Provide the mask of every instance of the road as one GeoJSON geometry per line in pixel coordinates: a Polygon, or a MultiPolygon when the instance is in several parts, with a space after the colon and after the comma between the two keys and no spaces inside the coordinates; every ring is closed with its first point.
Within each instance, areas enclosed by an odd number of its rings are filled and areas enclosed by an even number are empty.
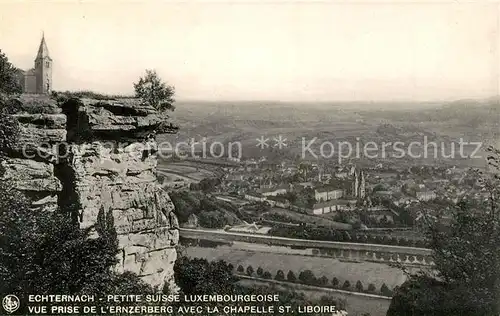
{"type": "Polygon", "coordinates": [[[176,172],[169,169],[158,167],[157,169],[157,173],[166,175],[171,174],[190,182],[200,183],[199,182],[201,181],[198,179],[193,177],[189,177],[189,176],[184,174],[180,172],[176,172]]]}

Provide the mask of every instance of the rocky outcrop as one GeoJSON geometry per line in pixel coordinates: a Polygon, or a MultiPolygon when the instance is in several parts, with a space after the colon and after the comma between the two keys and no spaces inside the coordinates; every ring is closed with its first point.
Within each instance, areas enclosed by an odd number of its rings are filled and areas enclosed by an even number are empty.
{"type": "Polygon", "coordinates": [[[165,133],[176,132],[176,127],[169,123],[165,128],[166,117],[157,113],[157,111],[152,107],[137,104],[137,101],[128,100],[112,101],[99,101],[87,99],[74,99],[66,102],[63,106],[63,111],[69,118],[68,139],[77,142],[87,142],[90,140],[114,140],[123,143],[132,143],[144,138],[155,132],[161,131],[165,133]]]}
{"type": "MultiPolygon", "coordinates": [[[[20,114],[14,115],[20,126],[19,142],[8,158],[2,161],[4,179],[11,179],[17,188],[33,196],[33,206],[54,209],[58,206],[64,209],[71,209],[83,228],[91,226],[96,222],[99,209],[111,210],[114,216],[121,252],[117,269],[135,272],[151,285],[161,287],[165,284],[173,286],[173,267],[176,256],[175,247],[179,240],[177,218],[173,212],[174,207],[167,193],[163,191],[155,176],[157,164],[155,134],[160,128],[165,133],[166,117],[159,115],[153,108],[140,105],[135,100],[113,101],[103,101],[84,99],[70,99],[61,104],[61,114],[20,114]]],[[[173,127],[170,132],[176,132],[173,127]]]]}
{"type": "MultiPolygon", "coordinates": [[[[33,201],[33,207],[54,210],[57,208],[57,197],[62,189],[62,184],[55,174],[55,167],[57,163],[57,154],[56,149],[58,144],[66,141],[66,116],[62,114],[33,114],[23,111],[22,114],[12,115],[19,127],[19,134],[16,142],[12,147],[8,155],[1,161],[1,165],[3,173],[0,181],[10,181],[20,190],[26,193],[33,201]]],[[[42,99],[37,101],[37,107],[46,104],[49,108],[54,108],[54,102],[49,99],[42,99]]],[[[25,106],[22,99],[18,99],[14,101],[22,104],[19,106],[25,106]]],[[[31,104],[32,99],[25,101],[31,104]]]]}
{"type": "Polygon", "coordinates": [[[153,285],[162,286],[164,280],[173,278],[172,269],[176,256],[175,246],[178,242],[178,231],[169,220],[174,208],[172,203],[157,181],[155,173],[157,160],[151,149],[146,151],[143,143],[133,143],[123,148],[107,147],[105,142],[96,141],[91,144],[71,144],[68,163],[74,175],[73,190],[76,194],[76,199],[81,206],[80,221],[83,227],[95,224],[99,209],[112,210],[119,239],[122,250],[120,269],[133,271],[153,285]]]}

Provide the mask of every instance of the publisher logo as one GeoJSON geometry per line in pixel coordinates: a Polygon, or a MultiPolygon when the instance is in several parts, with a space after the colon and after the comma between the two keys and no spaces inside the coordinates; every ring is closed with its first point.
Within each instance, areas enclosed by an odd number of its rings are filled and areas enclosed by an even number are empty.
{"type": "Polygon", "coordinates": [[[10,294],[10,295],[5,296],[2,301],[2,305],[4,310],[9,314],[15,312],[20,306],[20,302],[18,297],[14,295],[10,294]]]}

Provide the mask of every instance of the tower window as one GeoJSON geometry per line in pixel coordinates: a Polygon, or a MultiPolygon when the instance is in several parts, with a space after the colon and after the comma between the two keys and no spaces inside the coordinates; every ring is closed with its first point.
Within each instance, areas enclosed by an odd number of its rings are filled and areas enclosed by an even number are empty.
{"type": "Polygon", "coordinates": [[[46,63],[46,67],[50,67],[50,62],[47,61],[46,63]]]}

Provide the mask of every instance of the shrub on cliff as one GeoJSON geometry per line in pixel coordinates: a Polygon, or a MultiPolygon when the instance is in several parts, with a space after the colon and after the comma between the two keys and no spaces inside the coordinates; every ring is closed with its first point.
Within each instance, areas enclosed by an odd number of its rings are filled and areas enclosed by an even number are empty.
{"type": "Polygon", "coordinates": [[[9,115],[19,112],[21,105],[14,99],[10,99],[4,94],[0,93],[0,153],[12,148],[13,148],[19,138],[20,134],[20,130],[19,123],[13,118],[9,115]]]}
{"type": "Polygon", "coordinates": [[[88,90],[71,91],[65,90],[67,91],[52,91],[51,97],[56,100],[60,103],[63,103],[72,98],[86,98],[105,101],[122,99],[133,98],[133,96],[127,95],[108,95],[88,90]]]}
{"type": "Polygon", "coordinates": [[[16,144],[20,136],[20,128],[18,122],[10,116],[0,111],[0,154],[8,150],[13,148],[16,144]]]}
{"type": "Polygon", "coordinates": [[[61,111],[56,102],[50,99],[40,95],[30,96],[23,95],[19,100],[12,100],[12,102],[16,102],[20,104],[20,108],[17,112],[24,112],[30,114],[53,114],[60,113],[61,111]]]}
{"type": "Polygon", "coordinates": [[[140,98],[146,103],[154,107],[159,111],[164,111],[169,110],[173,111],[175,108],[174,103],[175,101],[173,97],[175,93],[175,88],[167,84],[161,80],[155,70],[146,70],[146,73],[143,78],[142,76],[137,83],[134,83],[134,86],[136,97],[140,98]]]}

